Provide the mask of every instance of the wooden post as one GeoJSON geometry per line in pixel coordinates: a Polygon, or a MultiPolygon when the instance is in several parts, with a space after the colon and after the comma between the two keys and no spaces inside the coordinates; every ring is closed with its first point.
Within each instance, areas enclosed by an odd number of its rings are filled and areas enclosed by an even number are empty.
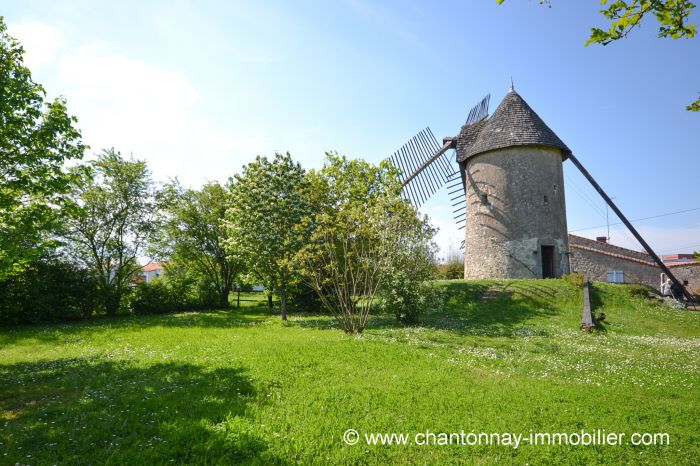
{"type": "Polygon", "coordinates": [[[583,290],[583,305],[582,318],[581,329],[586,332],[590,331],[591,328],[595,326],[593,320],[591,307],[590,300],[590,282],[586,279],[584,283],[583,290]]]}

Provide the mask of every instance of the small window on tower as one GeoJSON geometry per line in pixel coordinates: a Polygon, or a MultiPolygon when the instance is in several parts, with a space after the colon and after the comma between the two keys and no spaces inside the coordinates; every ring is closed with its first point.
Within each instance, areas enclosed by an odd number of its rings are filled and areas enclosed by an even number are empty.
{"type": "Polygon", "coordinates": [[[556,184],[554,185],[553,186],[554,193],[557,193],[557,185],[556,184]]]}
{"type": "Polygon", "coordinates": [[[548,204],[548,196],[546,195],[544,195],[544,204],[548,204]]]}

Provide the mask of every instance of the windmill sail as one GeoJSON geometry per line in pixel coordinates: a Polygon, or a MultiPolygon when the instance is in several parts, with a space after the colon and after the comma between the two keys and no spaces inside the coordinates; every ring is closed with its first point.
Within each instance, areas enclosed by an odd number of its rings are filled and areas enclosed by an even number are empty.
{"type": "Polygon", "coordinates": [[[490,94],[487,94],[478,104],[471,109],[469,113],[465,124],[468,125],[472,124],[488,116],[488,112],[490,99],[490,94]]]}
{"type": "Polygon", "coordinates": [[[426,127],[389,157],[393,164],[402,171],[403,193],[410,200],[415,207],[419,207],[438,190],[445,184],[449,175],[454,171],[450,166],[449,159],[445,154],[450,147],[449,143],[441,147],[430,129],[426,127]]]}
{"type": "MultiPolygon", "coordinates": [[[[390,156],[390,161],[402,171],[403,194],[416,208],[420,206],[446,184],[451,184],[458,180],[462,182],[459,169],[451,163],[451,155],[447,152],[455,146],[450,138],[441,146],[430,129],[426,128],[420,132],[390,156]]],[[[488,110],[490,98],[490,93],[474,107],[469,112],[466,124],[470,125],[488,116],[488,110]]],[[[463,193],[464,187],[462,187],[461,203],[465,203],[463,193]]]]}

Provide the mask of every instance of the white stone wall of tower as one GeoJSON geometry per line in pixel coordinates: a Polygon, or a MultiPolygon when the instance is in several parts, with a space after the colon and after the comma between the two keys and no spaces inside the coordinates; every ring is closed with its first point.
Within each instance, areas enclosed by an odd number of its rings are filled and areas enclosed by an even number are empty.
{"type": "Polygon", "coordinates": [[[559,276],[569,272],[569,256],[562,159],[562,152],[555,148],[539,146],[516,146],[490,151],[468,158],[465,163],[467,211],[465,251],[465,279],[500,278],[542,278],[542,246],[552,246],[554,250],[554,275],[559,276]]]}

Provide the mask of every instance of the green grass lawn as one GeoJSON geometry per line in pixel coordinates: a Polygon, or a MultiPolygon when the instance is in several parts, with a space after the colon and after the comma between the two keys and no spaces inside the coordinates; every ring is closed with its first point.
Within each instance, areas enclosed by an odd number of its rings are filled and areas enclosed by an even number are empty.
{"type": "Polygon", "coordinates": [[[113,318],[78,323],[0,330],[0,464],[286,464],[333,463],[490,464],[494,462],[525,464],[697,464],[700,453],[700,313],[673,309],[628,295],[624,286],[596,284],[592,291],[593,304],[608,316],[601,329],[588,334],[580,331],[581,292],[558,280],[532,281],[444,282],[445,306],[412,327],[398,326],[390,316],[373,316],[362,337],[345,335],[328,316],[292,315],[286,324],[268,312],[262,302],[246,294],[243,308],[213,312],[113,318]],[[368,433],[515,432],[571,433],[598,429],[621,433],[669,433],[670,446],[569,446],[367,445],[362,436],[368,433]],[[356,445],[343,444],[343,432],[355,428],[363,439],[356,445]]]}

